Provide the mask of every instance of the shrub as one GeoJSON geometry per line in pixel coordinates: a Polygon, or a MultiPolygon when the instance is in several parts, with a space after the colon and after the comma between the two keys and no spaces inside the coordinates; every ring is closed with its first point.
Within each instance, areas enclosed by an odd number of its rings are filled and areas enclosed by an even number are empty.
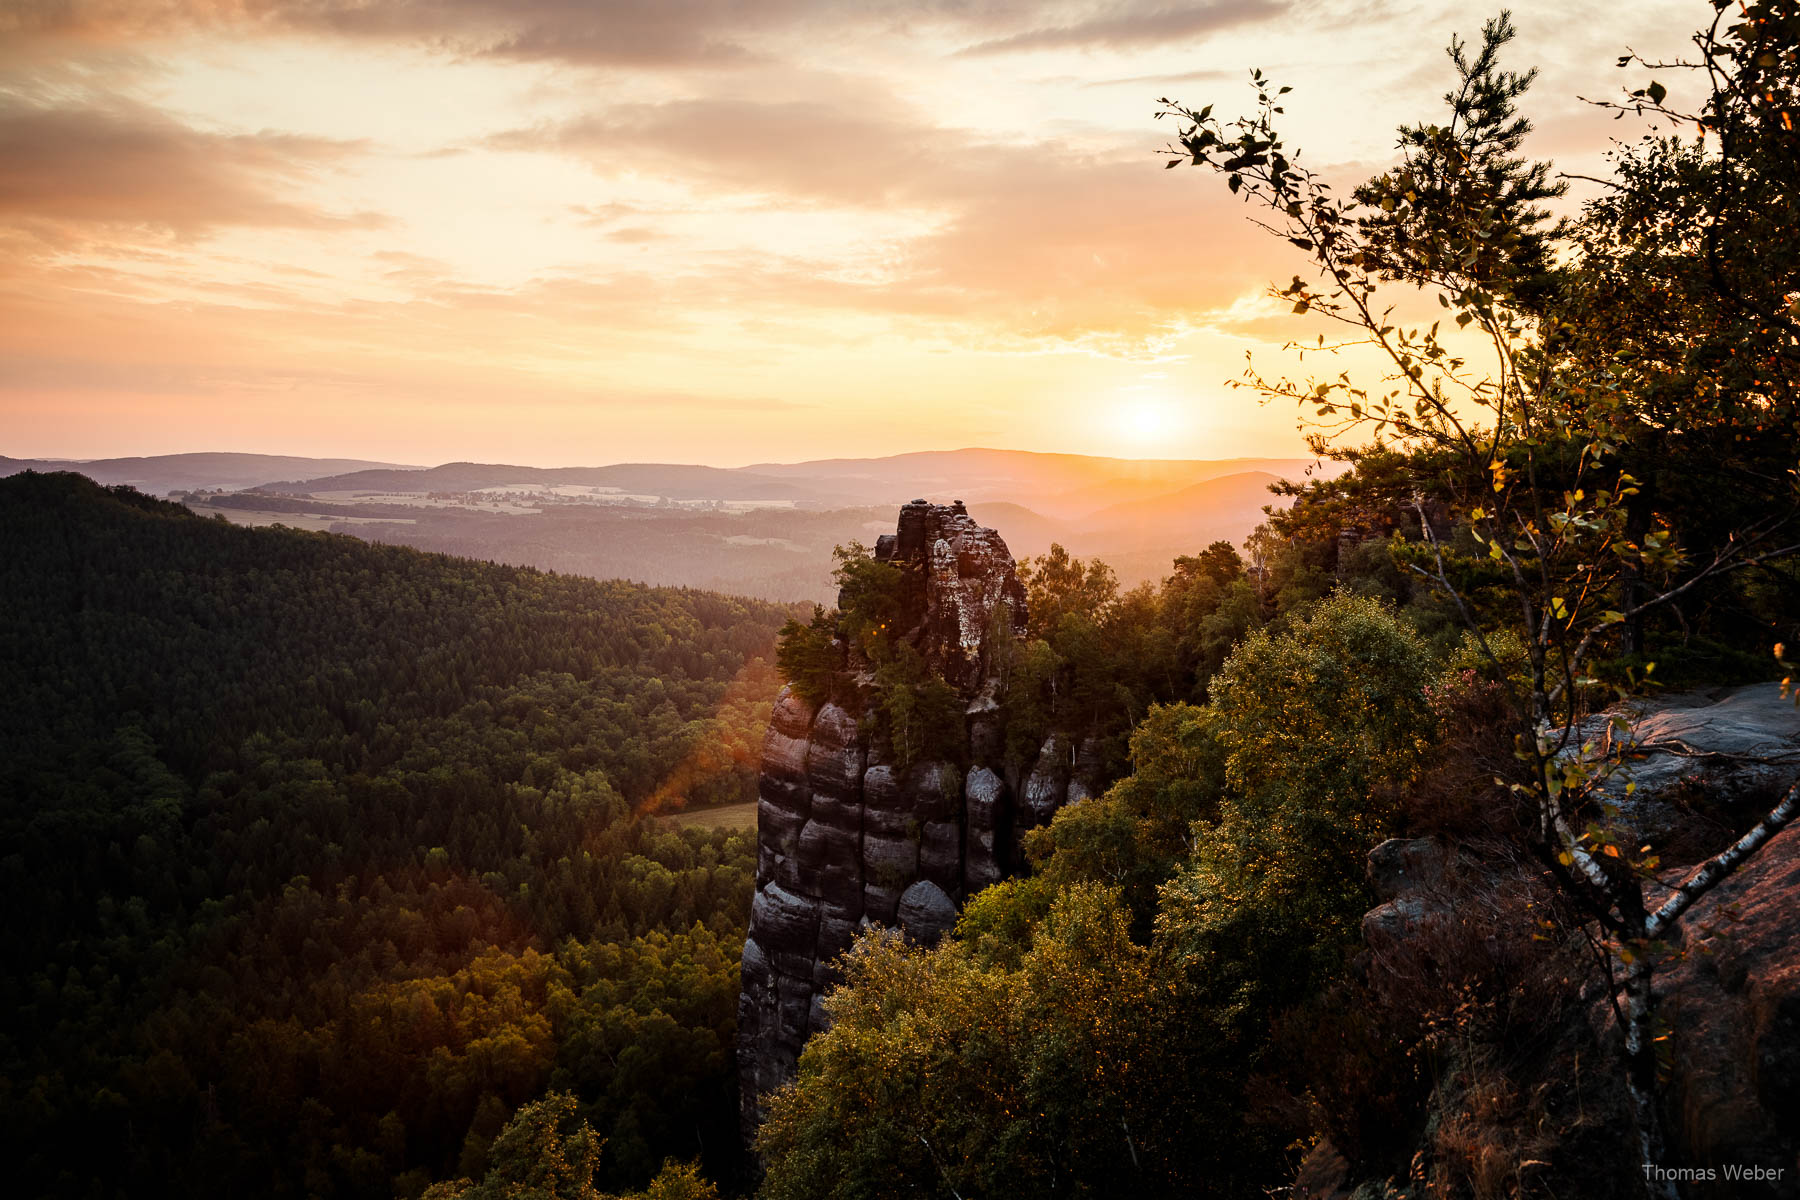
{"type": "Polygon", "coordinates": [[[822,704],[831,695],[834,679],[841,665],[841,656],[835,643],[836,621],[820,606],[815,605],[813,618],[806,626],[791,618],[780,630],[776,657],[778,669],[798,694],[814,705],[822,704]]]}
{"type": "Polygon", "coordinates": [[[903,642],[895,645],[875,670],[876,695],[872,711],[876,734],[892,747],[895,766],[903,772],[916,762],[934,759],[958,760],[963,757],[966,740],[962,699],[952,687],[929,668],[917,650],[903,642]]]}
{"type": "Polygon", "coordinates": [[[1291,1003],[1311,993],[1331,975],[1370,900],[1362,869],[1366,851],[1390,831],[1394,805],[1386,798],[1392,786],[1411,777],[1421,758],[1432,723],[1423,688],[1432,664],[1419,636],[1377,600],[1340,593],[1324,600],[1283,634],[1254,633],[1227,662],[1213,684],[1218,740],[1224,751],[1225,797],[1216,819],[1195,824],[1196,851],[1187,866],[1162,889],[1158,936],[1201,977],[1216,1000],[1252,1014],[1268,1003],[1291,1003]]]}

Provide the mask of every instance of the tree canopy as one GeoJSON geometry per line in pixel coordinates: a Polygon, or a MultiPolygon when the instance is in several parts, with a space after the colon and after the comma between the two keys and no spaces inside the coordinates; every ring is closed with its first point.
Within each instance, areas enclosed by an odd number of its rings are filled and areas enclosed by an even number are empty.
{"type": "Polygon", "coordinates": [[[596,1187],[641,1187],[668,1157],[704,1156],[716,1176],[732,1171],[736,1142],[732,1028],[755,845],[740,831],[677,830],[633,812],[649,804],[740,802],[753,794],[761,734],[775,689],[773,638],[788,610],[724,597],[559,576],[284,529],[244,529],[68,474],[1,479],[0,711],[9,750],[0,765],[0,896],[4,906],[0,1108],[17,1189],[34,1194],[413,1196],[434,1179],[482,1176],[515,1109],[557,1085],[606,1140],[596,1187]]]}

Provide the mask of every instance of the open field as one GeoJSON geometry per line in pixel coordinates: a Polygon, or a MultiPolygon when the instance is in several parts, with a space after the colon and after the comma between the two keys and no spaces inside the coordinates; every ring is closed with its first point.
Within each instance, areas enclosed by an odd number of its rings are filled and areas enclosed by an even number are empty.
{"type": "Polygon", "coordinates": [[[403,518],[381,518],[284,512],[270,512],[194,503],[189,508],[203,516],[222,515],[234,524],[256,527],[264,527],[277,524],[312,531],[330,531],[335,525],[414,525],[416,521],[403,518]]]}
{"type": "Polygon", "coordinates": [[[743,803],[669,814],[670,819],[679,825],[708,829],[725,828],[756,829],[756,802],[743,803]]]}

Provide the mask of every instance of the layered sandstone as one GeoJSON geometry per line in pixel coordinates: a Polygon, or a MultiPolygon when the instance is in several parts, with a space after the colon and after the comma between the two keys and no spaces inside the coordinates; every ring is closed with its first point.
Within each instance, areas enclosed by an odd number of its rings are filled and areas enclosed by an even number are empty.
{"type": "Polygon", "coordinates": [[[933,943],[952,926],[965,898],[1016,869],[1020,835],[1098,785],[1082,756],[1066,739],[1050,738],[1028,769],[1004,765],[999,641],[1025,629],[1025,595],[1002,537],[971,519],[960,502],[945,507],[919,500],[902,508],[896,533],[879,538],[874,556],[902,568],[899,634],[955,691],[964,708],[967,737],[954,762],[940,759],[900,766],[862,718],[875,687],[871,675],[848,647],[837,646],[842,670],[830,700],[814,707],[789,688],[779,697],[765,741],[759,797],[757,883],[743,958],[738,1020],[738,1057],[746,1135],[761,1124],[765,1095],[793,1077],[802,1045],[826,1020],[820,999],[840,977],[834,962],[860,930],[874,924],[899,929],[920,942],[933,943]]]}

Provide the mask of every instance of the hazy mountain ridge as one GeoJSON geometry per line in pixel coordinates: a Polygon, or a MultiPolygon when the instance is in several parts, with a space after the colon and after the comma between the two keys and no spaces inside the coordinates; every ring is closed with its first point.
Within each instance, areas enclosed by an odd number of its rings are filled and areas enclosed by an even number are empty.
{"type": "Polygon", "coordinates": [[[921,497],[1014,503],[1062,520],[1083,519],[1113,505],[1173,493],[1215,479],[1259,471],[1278,477],[1299,475],[1322,465],[1307,458],[1242,458],[1211,460],[1142,460],[978,448],[915,452],[877,458],[813,460],[787,464],[761,463],[732,469],[683,464],[621,463],[602,466],[553,468],[461,462],[420,470],[373,470],[264,483],[259,490],[311,496],[350,491],[453,492],[532,485],[546,488],[564,486],[607,487],[679,501],[786,499],[810,508],[886,506],[921,497]]]}
{"type": "Polygon", "coordinates": [[[924,496],[934,499],[1017,503],[1044,515],[1066,520],[1084,519],[1112,505],[1174,492],[1212,479],[1259,470],[1278,477],[1299,475],[1319,464],[1307,458],[1241,458],[1210,460],[1144,460],[978,448],[917,452],[870,459],[829,459],[790,464],[755,464],[742,470],[767,477],[803,477],[818,486],[844,491],[862,489],[871,493],[870,503],[888,504],[924,496]]]}
{"type": "Polygon", "coordinates": [[[1104,542],[1128,543],[1166,541],[1171,534],[1181,534],[1203,545],[1215,540],[1240,541],[1243,535],[1233,531],[1252,527],[1261,520],[1264,508],[1279,500],[1268,489],[1279,481],[1279,476],[1260,471],[1250,471],[1209,479],[1171,493],[1116,504],[1094,513],[1080,524],[1085,536],[1104,542]]]}
{"type": "Polygon", "coordinates": [[[150,494],[207,489],[239,490],[258,486],[274,478],[303,472],[334,473],[372,469],[412,470],[396,464],[348,458],[318,458],[227,452],[198,452],[166,455],[80,460],[0,457],[0,477],[31,471],[41,472],[74,471],[107,486],[126,484],[150,494]]]}
{"type": "Polygon", "coordinates": [[[1166,575],[1173,560],[1219,539],[1240,544],[1278,499],[1266,490],[1277,478],[1298,476],[1321,465],[1304,459],[1139,460],[975,448],[732,468],[650,463],[548,468],[499,463],[452,462],[428,468],[260,455],[196,454],[66,464],[0,458],[0,471],[76,469],[103,483],[130,483],[151,494],[186,493],[191,507],[245,524],[286,524],[563,573],[726,591],[773,600],[830,602],[834,597],[832,548],[853,541],[871,543],[894,505],[916,498],[965,501],[978,519],[998,530],[1019,558],[1044,554],[1052,544],[1111,563],[1126,586],[1166,575]]]}
{"type": "Polygon", "coordinates": [[[306,479],[262,483],[259,490],[311,494],[348,491],[406,492],[460,492],[525,485],[615,488],[622,492],[647,492],[682,500],[741,499],[819,499],[815,491],[780,480],[762,478],[741,470],[684,464],[617,464],[595,467],[542,468],[516,465],[456,462],[425,469],[370,469],[306,479]]]}

